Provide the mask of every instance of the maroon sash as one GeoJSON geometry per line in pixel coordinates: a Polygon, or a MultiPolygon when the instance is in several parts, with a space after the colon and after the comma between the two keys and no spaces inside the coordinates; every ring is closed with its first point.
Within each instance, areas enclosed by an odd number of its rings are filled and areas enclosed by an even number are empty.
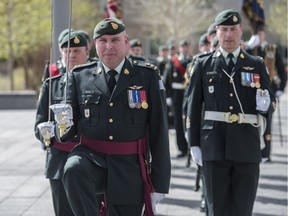
{"type": "Polygon", "coordinates": [[[138,139],[137,141],[125,142],[103,141],[99,140],[95,140],[87,138],[88,137],[81,136],[81,139],[80,143],[95,152],[107,154],[116,154],[121,155],[134,154],[138,154],[140,163],[141,172],[144,184],[144,197],[145,209],[144,216],[155,216],[152,209],[151,198],[150,193],[154,191],[154,187],[153,186],[149,175],[147,166],[145,166],[145,159],[147,147],[147,139],[146,137],[138,139]]]}

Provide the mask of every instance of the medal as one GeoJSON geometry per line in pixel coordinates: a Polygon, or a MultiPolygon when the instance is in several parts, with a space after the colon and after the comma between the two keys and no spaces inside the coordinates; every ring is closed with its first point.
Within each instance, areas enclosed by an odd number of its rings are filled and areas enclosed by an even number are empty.
{"type": "Polygon", "coordinates": [[[128,95],[128,103],[130,108],[134,109],[136,106],[136,105],[133,99],[133,91],[131,90],[129,90],[127,91],[128,95]]]}
{"type": "Polygon", "coordinates": [[[141,108],[140,91],[138,90],[134,90],[133,92],[135,95],[135,100],[134,100],[136,103],[136,108],[139,109],[141,108]]]}
{"type": "Polygon", "coordinates": [[[146,97],[146,91],[144,90],[140,90],[141,104],[141,105],[143,109],[147,109],[148,107],[148,105],[146,97]]]}
{"type": "Polygon", "coordinates": [[[241,72],[241,82],[242,86],[246,86],[245,73],[246,72],[241,72]]]}
{"type": "Polygon", "coordinates": [[[254,76],[251,72],[251,81],[250,85],[253,89],[255,87],[254,76]]]}
{"type": "Polygon", "coordinates": [[[260,82],[260,75],[258,74],[253,74],[255,82],[255,84],[256,88],[260,88],[261,87],[260,82]]]}
{"type": "Polygon", "coordinates": [[[251,80],[250,73],[245,73],[246,75],[246,86],[249,87],[250,87],[251,80]]]}

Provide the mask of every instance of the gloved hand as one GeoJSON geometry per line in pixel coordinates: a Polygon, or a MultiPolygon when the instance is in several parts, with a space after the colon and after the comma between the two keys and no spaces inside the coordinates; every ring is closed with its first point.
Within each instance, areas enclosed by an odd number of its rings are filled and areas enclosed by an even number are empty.
{"type": "Polygon", "coordinates": [[[54,133],[54,124],[51,122],[43,122],[39,124],[38,123],[37,127],[40,133],[40,134],[42,137],[45,144],[45,145],[44,150],[45,148],[45,147],[49,147],[51,138],[53,138],[55,136],[54,133]]]}
{"type": "Polygon", "coordinates": [[[260,42],[259,37],[256,33],[256,35],[252,35],[248,42],[246,44],[247,47],[251,49],[255,48],[260,42]]]}
{"type": "Polygon", "coordinates": [[[284,92],[280,90],[278,90],[275,92],[275,96],[278,98],[283,95],[284,92]]]}
{"type": "Polygon", "coordinates": [[[191,148],[191,152],[192,160],[197,164],[200,166],[203,166],[202,153],[200,147],[196,146],[192,146],[191,148]]]}
{"type": "Polygon", "coordinates": [[[270,105],[270,96],[268,90],[257,89],[256,96],[256,110],[263,111],[261,112],[266,112],[268,109],[270,105]]]}
{"type": "Polygon", "coordinates": [[[171,97],[167,97],[166,100],[167,107],[168,106],[172,106],[172,102],[173,104],[171,97]]]}
{"type": "Polygon", "coordinates": [[[165,196],[165,194],[156,192],[153,192],[149,195],[151,196],[151,200],[152,208],[154,215],[156,215],[156,206],[165,196]]]}

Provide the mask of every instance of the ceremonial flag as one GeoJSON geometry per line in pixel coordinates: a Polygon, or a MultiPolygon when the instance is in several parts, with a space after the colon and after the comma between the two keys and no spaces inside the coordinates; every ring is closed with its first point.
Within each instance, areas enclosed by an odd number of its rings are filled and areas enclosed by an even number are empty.
{"type": "Polygon", "coordinates": [[[123,21],[123,15],[122,0],[107,0],[105,15],[105,18],[116,18],[122,21],[123,21]]]}
{"type": "Polygon", "coordinates": [[[242,7],[242,9],[247,18],[249,19],[251,27],[252,27],[253,34],[255,34],[258,27],[261,26],[265,25],[264,5],[264,0],[243,0],[242,7]]]}

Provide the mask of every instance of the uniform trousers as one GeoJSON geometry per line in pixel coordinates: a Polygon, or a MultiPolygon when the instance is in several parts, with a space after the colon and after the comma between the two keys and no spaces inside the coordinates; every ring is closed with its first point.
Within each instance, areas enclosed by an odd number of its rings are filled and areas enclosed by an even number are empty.
{"type": "Polygon", "coordinates": [[[250,163],[236,162],[225,160],[220,161],[203,161],[203,170],[204,178],[206,189],[206,198],[209,216],[252,216],[253,207],[256,195],[258,184],[260,168],[259,167],[259,163],[250,163]]]}
{"type": "Polygon", "coordinates": [[[271,148],[271,143],[272,133],[271,135],[272,129],[272,115],[271,113],[267,119],[266,126],[266,127],[265,131],[263,136],[264,136],[265,147],[261,150],[262,159],[263,158],[269,158],[270,160],[271,148]]]}
{"type": "Polygon", "coordinates": [[[74,215],[67,199],[67,198],[63,184],[61,179],[49,179],[52,193],[53,204],[55,215],[56,216],[74,216],[74,215]]]}
{"type": "Polygon", "coordinates": [[[183,154],[187,154],[188,152],[188,144],[186,140],[183,125],[183,110],[182,108],[184,96],[184,90],[181,90],[173,89],[172,93],[172,97],[174,113],[174,122],[176,134],[176,138],[177,144],[179,151],[183,153],[183,154]]]}
{"type": "MultiPolygon", "coordinates": [[[[107,178],[107,169],[100,166],[96,164],[89,159],[84,155],[72,155],[68,159],[65,166],[64,171],[63,182],[68,199],[75,216],[100,216],[100,211],[99,200],[97,200],[99,194],[103,194],[105,193],[107,178]]],[[[135,205],[116,205],[107,203],[109,204],[107,206],[108,212],[107,216],[141,216],[143,207],[143,203],[135,205]]]]}

